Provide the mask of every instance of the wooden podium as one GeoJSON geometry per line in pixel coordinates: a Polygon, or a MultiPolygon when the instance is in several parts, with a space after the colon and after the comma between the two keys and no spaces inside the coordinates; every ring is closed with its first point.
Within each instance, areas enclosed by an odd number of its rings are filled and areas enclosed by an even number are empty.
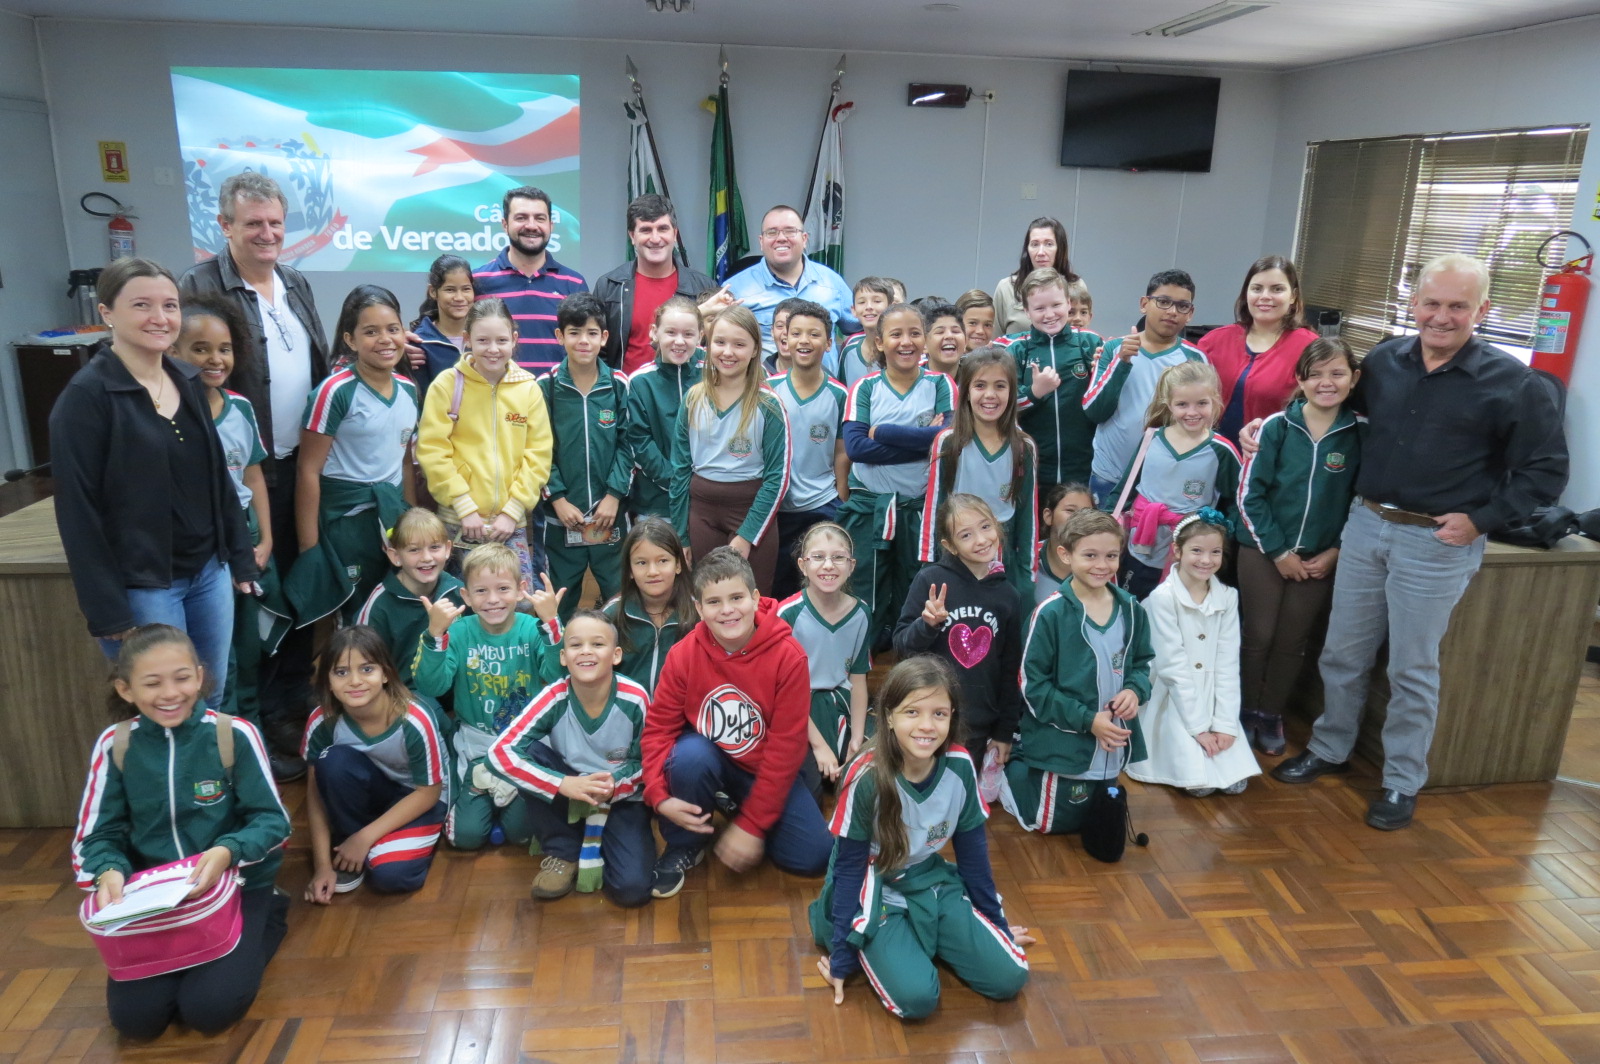
{"type": "Polygon", "coordinates": [[[0,519],[0,746],[5,766],[0,773],[0,827],[60,827],[75,824],[93,742],[110,721],[105,709],[109,669],[79,610],[56,525],[53,499],[45,499],[0,519]]]}
{"type": "MultiPolygon", "coordinates": [[[[1600,593],[1600,543],[1572,535],[1547,552],[1489,542],[1481,566],[1455,610],[1441,649],[1440,709],[1429,761],[1429,787],[1548,780],[1557,775],[1600,593]]],[[[1374,668],[1356,753],[1378,766],[1383,762],[1381,735],[1389,693],[1386,647],[1374,668]]],[[[1315,659],[1321,648],[1319,638],[1310,648],[1299,688],[1301,713],[1311,720],[1322,712],[1323,690],[1315,659]]]]}

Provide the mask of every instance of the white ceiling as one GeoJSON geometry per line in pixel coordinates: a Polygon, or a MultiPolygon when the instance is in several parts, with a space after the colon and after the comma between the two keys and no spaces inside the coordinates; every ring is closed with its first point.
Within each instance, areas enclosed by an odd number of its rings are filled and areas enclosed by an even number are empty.
{"type": "Polygon", "coordinates": [[[1274,7],[1178,38],[1134,36],[1140,31],[1207,6],[1212,0],[959,0],[939,5],[920,0],[692,0],[692,10],[656,12],[643,0],[253,0],[0,0],[0,7],[27,15],[73,18],[308,26],[338,28],[507,33],[563,37],[810,47],[827,49],[1118,61],[1144,64],[1227,65],[1283,69],[1600,13],[1600,0],[1282,0],[1274,7]]]}

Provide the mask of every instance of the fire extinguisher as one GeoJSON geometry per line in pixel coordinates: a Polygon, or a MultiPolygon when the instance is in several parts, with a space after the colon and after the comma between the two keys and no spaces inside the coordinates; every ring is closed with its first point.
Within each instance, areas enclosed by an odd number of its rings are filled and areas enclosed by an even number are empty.
{"type": "Polygon", "coordinates": [[[1567,262],[1545,280],[1536,314],[1536,326],[1531,361],[1533,368],[1551,373],[1569,385],[1586,308],[1592,286],[1589,276],[1595,257],[1590,243],[1577,232],[1561,231],[1552,235],[1541,244],[1536,255],[1541,265],[1548,269],[1555,269],[1557,265],[1544,260],[1546,249],[1561,237],[1575,238],[1583,244],[1586,253],[1567,262]]]}
{"type": "Polygon", "coordinates": [[[135,216],[131,207],[124,205],[108,194],[93,191],[80,198],[80,205],[89,215],[110,219],[107,227],[110,261],[135,256],[134,226],[131,220],[135,216]],[[111,206],[109,211],[95,210],[88,205],[89,200],[96,197],[108,201],[111,206]]]}

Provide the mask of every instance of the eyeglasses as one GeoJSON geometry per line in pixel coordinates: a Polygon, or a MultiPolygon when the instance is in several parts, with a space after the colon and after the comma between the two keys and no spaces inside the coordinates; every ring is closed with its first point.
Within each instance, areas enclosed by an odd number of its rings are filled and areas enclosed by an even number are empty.
{"type": "Polygon", "coordinates": [[[770,239],[786,238],[791,240],[796,239],[805,233],[803,229],[791,227],[783,228],[770,228],[762,230],[760,234],[763,238],[770,239]]]}
{"type": "Polygon", "coordinates": [[[804,560],[814,565],[820,566],[830,562],[834,567],[839,568],[846,566],[854,560],[852,555],[843,553],[826,554],[816,553],[811,553],[804,556],[804,560]]]}
{"type": "Polygon", "coordinates": [[[1184,315],[1191,314],[1195,309],[1195,304],[1187,300],[1175,300],[1165,296],[1152,296],[1149,300],[1162,310],[1175,310],[1184,315]]]}
{"type": "Polygon", "coordinates": [[[284,322],[281,317],[281,312],[274,304],[260,301],[275,326],[282,347],[287,351],[293,349],[294,343],[284,322]]]}

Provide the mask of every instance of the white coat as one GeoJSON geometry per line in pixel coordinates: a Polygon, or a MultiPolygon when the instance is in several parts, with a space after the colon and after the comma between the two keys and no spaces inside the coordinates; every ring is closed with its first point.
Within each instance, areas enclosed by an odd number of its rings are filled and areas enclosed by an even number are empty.
{"type": "Polygon", "coordinates": [[[1128,767],[1128,774],[1136,780],[1185,788],[1224,788],[1261,771],[1240,726],[1239,620],[1237,591],[1212,577],[1204,601],[1195,603],[1175,567],[1142,604],[1150,620],[1154,655],[1151,698],[1141,717],[1149,757],[1128,767]],[[1237,737],[1232,747],[1210,758],[1194,737],[1209,730],[1237,737]]]}

